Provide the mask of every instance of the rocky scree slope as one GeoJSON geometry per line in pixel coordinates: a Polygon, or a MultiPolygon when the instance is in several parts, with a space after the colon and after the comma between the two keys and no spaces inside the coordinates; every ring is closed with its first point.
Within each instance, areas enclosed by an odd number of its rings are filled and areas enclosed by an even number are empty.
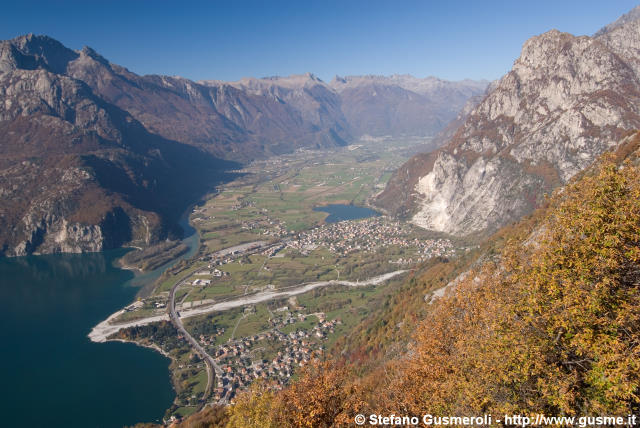
{"type": "Polygon", "coordinates": [[[491,232],[533,210],[543,195],[592,163],[598,155],[615,146],[627,132],[640,127],[640,80],[639,75],[640,21],[632,20],[594,37],[579,37],[553,30],[528,40],[510,72],[501,79],[467,117],[444,147],[432,153],[417,155],[400,168],[391,179],[386,189],[376,200],[379,205],[398,215],[411,218],[414,223],[424,228],[460,235],[491,232]]]}

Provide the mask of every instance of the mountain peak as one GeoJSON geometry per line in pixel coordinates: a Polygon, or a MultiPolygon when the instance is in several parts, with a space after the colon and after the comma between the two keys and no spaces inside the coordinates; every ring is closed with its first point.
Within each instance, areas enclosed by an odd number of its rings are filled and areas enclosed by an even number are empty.
{"type": "Polygon", "coordinates": [[[637,6],[619,18],[615,21],[603,27],[594,34],[593,37],[598,37],[608,33],[619,27],[620,27],[630,22],[640,20],[640,6],[637,6]]]}
{"type": "Polygon", "coordinates": [[[85,45],[80,51],[80,54],[91,58],[96,61],[101,63],[104,65],[109,66],[109,61],[97,52],[94,49],[90,47],[85,45]]]}
{"type": "Polygon", "coordinates": [[[77,58],[78,54],[58,41],[48,36],[30,33],[6,41],[0,42],[0,70],[5,71],[16,69],[44,69],[56,73],[64,73],[69,62],[77,58]]]}
{"type": "Polygon", "coordinates": [[[543,194],[564,183],[589,165],[602,153],[611,148],[628,132],[640,126],[640,114],[637,107],[640,97],[640,20],[633,18],[640,14],[640,9],[635,9],[597,39],[551,30],[526,41],[511,71],[501,78],[466,118],[444,147],[430,154],[416,156],[399,169],[389,182],[387,189],[378,196],[378,203],[388,210],[411,218],[414,223],[425,228],[447,233],[462,235],[491,231],[530,212],[541,200],[543,194]]]}

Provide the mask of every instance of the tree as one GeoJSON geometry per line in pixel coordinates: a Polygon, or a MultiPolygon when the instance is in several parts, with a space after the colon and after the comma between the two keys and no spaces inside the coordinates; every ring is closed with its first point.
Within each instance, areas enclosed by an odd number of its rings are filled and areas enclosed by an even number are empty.
{"type": "Polygon", "coordinates": [[[272,407],[274,400],[274,393],[264,382],[258,381],[252,385],[250,389],[238,395],[233,403],[229,408],[229,421],[227,425],[228,428],[276,428],[275,416],[272,407]]]}
{"type": "Polygon", "coordinates": [[[601,166],[569,185],[552,199],[550,209],[542,225],[510,243],[502,254],[501,263],[487,263],[467,276],[453,297],[444,300],[420,327],[414,356],[393,384],[397,404],[408,411],[450,414],[492,413],[603,414],[627,415],[640,404],[640,177],[638,169],[628,162],[621,169],[608,157],[601,166]],[[409,391],[421,391],[415,397],[409,391]]]}

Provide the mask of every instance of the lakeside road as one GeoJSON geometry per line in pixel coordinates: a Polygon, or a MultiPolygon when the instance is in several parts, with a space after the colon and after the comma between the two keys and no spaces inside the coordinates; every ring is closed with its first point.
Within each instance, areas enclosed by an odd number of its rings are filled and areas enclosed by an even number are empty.
{"type": "MultiPolygon", "coordinates": [[[[360,281],[332,280],[307,283],[299,285],[284,287],[280,289],[263,291],[257,293],[194,308],[181,310],[179,318],[183,319],[212,312],[225,311],[234,308],[264,302],[275,299],[289,297],[307,292],[317,288],[332,285],[342,285],[350,287],[357,287],[380,284],[392,278],[407,272],[407,270],[398,270],[360,281]]],[[[158,315],[120,324],[110,324],[109,322],[125,311],[121,310],[94,327],[88,336],[93,342],[107,342],[107,337],[125,328],[144,325],[165,320],[170,320],[169,314],[158,315]]],[[[174,288],[183,283],[180,281],[174,288]]],[[[174,299],[170,298],[170,302],[174,299]]]]}

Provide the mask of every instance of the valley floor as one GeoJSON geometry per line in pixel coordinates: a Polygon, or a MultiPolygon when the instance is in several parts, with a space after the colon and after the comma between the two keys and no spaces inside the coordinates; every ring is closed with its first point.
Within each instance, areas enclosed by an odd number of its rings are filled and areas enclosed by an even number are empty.
{"type": "MultiPolygon", "coordinates": [[[[180,310],[179,318],[185,319],[214,312],[221,312],[240,307],[266,302],[271,300],[287,298],[300,294],[306,293],[317,288],[332,285],[339,285],[349,287],[363,287],[371,285],[379,285],[393,278],[406,272],[406,270],[397,270],[360,281],[333,280],[327,281],[321,281],[280,288],[279,291],[262,291],[234,299],[213,303],[213,301],[187,309],[180,310]]],[[[117,312],[93,328],[88,337],[95,342],[104,342],[112,335],[125,328],[147,325],[156,322],[169,320],[169,314],[158,315],[139,319],[134,321],[122,323],[112,322],[128,311],[124,309],[117,312]]]]}
{"type": "Polygon", "coordinates": [[[350,205],[367,206],[370,198],[382,189],[394,169],[418,150],[424,150],[428,141],[413,139],[391,141],[380,139],[334,151],[303,151],[254,163],[239,172],[240,178],[223,186],[192,211],[190,221],[200,235],[200,250],[196,256],[169,269],[157,280],[154,291],[148,296],[117,312],[95,327],[89,335],[93,341],[132,340],[145,346],[156,345],[173,360],[171,368],[177,393],[176,403],[166,415],[185,416],[208,402],[226,402],[256,379],[263,378],[283,386],[296,373],[296,369],[332,350],[335,340],[377,310],[382,300],[403,273],[434,256],[453,257],[469,248],[467,243],[432,234],[406,223],[382,216],[326,223],[327,213],[314,210],[318,205],[343,204],[347,213],[350,205]],[[217,373],[212,385],[212,366],[217,373]]]}

